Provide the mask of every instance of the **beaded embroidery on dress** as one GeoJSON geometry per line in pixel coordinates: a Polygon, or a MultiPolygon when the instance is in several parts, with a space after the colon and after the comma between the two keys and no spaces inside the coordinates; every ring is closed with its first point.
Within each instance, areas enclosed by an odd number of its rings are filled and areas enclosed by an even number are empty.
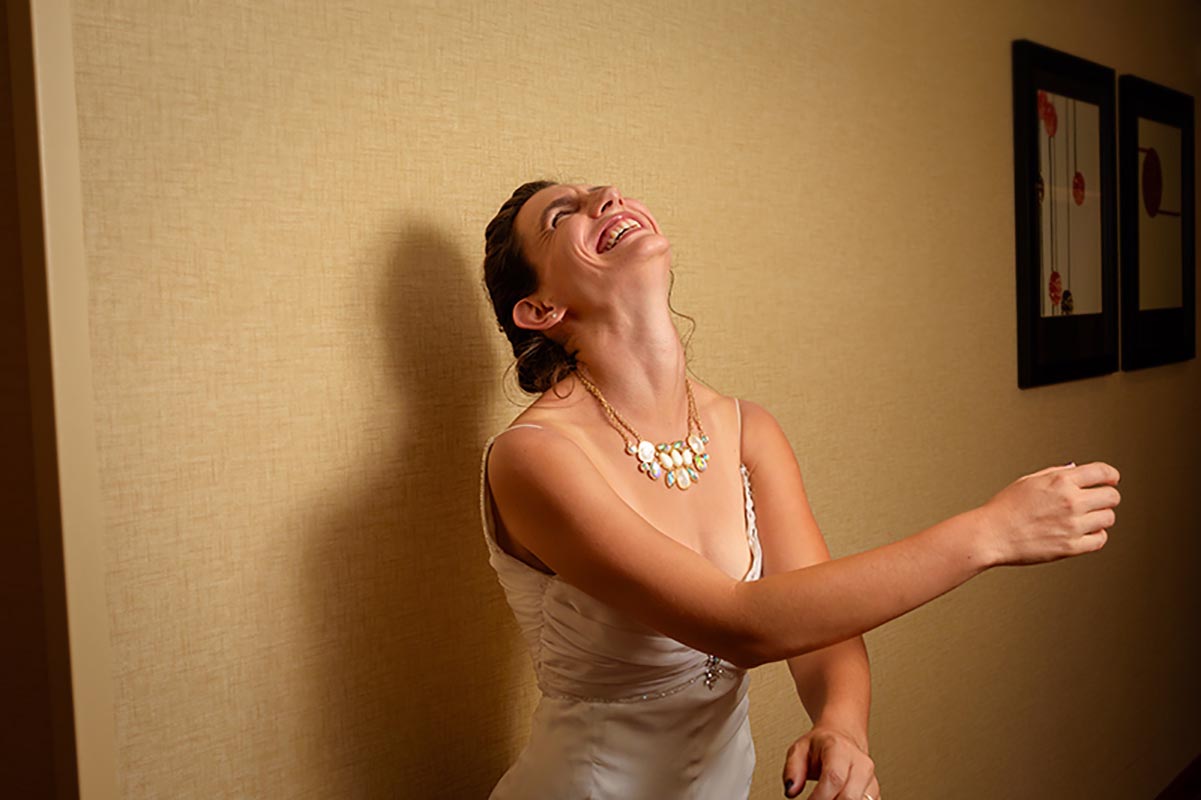
{"type": "MultiPolygon", "coordinates": [[[[747,797],[756,758],[748,722],[747,670],[662,635],[554,576],[543,573],[503,551],[496,542],[492,498],[487,482],[487,461],[491,446],[503,430],[485,443],[481,467],[481,517],[489,558],[529,650],[541,695],[533,716],[529,743],[492,791],[490,800],[575,800],[657,800],[683,798],[691,800],[734,800],[747,797]]],[[[757,580],[762,574],[762,553],[756,528],[749,474],[740,463],[751,564],[743,580],[757,580]]]]}

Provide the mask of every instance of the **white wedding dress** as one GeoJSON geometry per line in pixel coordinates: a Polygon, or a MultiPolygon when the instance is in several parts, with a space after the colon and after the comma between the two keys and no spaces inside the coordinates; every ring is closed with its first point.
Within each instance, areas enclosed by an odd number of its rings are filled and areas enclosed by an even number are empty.
{"type": "MultiPolygon", "coordinates": [[[[756,758],[748,718],[748,676],[744,669],[666,637],[558,578],[544,573],[505,553],[496,542],[492,500],[487,481],[487,457],[495,439],[518,424],[487,439],[481,467],[481,515],[490,560],[527,644],[542,695],[535,710],[528,744],[491,792],[491,800],[734,800],[747,798],[756,758]]],[[[752,564],[743,580],[755,580],[762,576],[762,560],[747,469],[740,463],[745,498],[745,523],[752,564]]]]}

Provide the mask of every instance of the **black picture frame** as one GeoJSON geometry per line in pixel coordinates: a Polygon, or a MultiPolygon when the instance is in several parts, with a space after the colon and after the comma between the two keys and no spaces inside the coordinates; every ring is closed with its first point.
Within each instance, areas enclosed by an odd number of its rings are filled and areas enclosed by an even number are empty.
{"type": "Polygon", "coordinates": [[[1106,374],[1118,370],[1117,209],[1115,165],[1115,70],[1022,38],[1012,42],[1014,134],[1015,215],[1019,388],[1027,388],[1106,374]],[[1076,283],[1081,301],[1075,301],[1057,268],[1066,255],[1069,274],[1074,250],[1076,254],[1076,283]],[[1065,184],[1066,172],[1056,182],[1059,161],[1078,167],[1065,184]],[[1089,175],[1082,175],[1077,157],[1082,150],[1089,175]],[[1042,151],[1050,174],[1044,182],[1041,172],[1042,151]],[[1065,137],[1070,131],[1073,143],[1069,154],[1055,154],[1069,147],[1065,137]],[[1061,126],[1065,134],[1058,143],[1053,139],[1061,126]],[[1086,136],[1079,136],[1081,115],[1086,136]],[[1077,219],[1075,235],[1071,231],[1072,219],[1077,219]],[[1060,283],[1060,296],[1056,296],[1056,280],[1060,283]],[[1064,123],[1057,121],[1062,106],[1064,123]],[[1067,235],[1060,233],[1066,219],[1067,235]]]}
{"type": "Polygon", "coordinates": [[[1121,195],[1121,270],[1122,370],[1133,370],[1195,358],[1195,228],[1194,97],[1126,73],[1119,78],[1119,164],[1121,195]],[[1179,170],[1172,169],[1169,161],[1178,161],[1179,170]],[[1153,125],[1140,125],[1142,119],[1153,125]]]}

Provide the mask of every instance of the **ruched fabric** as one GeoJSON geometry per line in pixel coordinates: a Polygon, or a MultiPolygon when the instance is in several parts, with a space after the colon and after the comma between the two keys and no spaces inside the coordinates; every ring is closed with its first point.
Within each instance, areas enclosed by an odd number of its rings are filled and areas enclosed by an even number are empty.
{"type": "MultiPolygon", "coordinates": [[[[500,431],[485,443],[481,468],[481,515],[489,558],[529,650],[541,695],[533,716],[529,742],[489,795],[492,800],[735,800],[748,796],[755,758],[748,717],[748,676],[744,669],[666,637],[552,575],[548,575],[505,553],[496,542],[492,500],[486,477],[488,453],[500,431]]],[[[748,472],[740,463],[744,491],[746,534],[752,562],[743,580],[757,580],[763,573],[748,472]]]]}

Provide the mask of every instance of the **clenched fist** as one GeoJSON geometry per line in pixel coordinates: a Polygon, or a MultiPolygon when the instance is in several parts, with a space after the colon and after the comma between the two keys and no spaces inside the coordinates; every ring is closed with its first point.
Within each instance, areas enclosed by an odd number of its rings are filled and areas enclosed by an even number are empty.
{"type": "Polygon", "coordinates": [[[985,522],[986,545],[996,565],[1022,565],[1042,563],[1096,551],[1103,547],[1116,518],[1114,510],[1121,500],[1116,486],[1120,478],[1118,470],[1103,461],[1088,464],[1050,467],[1020,478],[997,494],[979,509],[985,522]]]}

